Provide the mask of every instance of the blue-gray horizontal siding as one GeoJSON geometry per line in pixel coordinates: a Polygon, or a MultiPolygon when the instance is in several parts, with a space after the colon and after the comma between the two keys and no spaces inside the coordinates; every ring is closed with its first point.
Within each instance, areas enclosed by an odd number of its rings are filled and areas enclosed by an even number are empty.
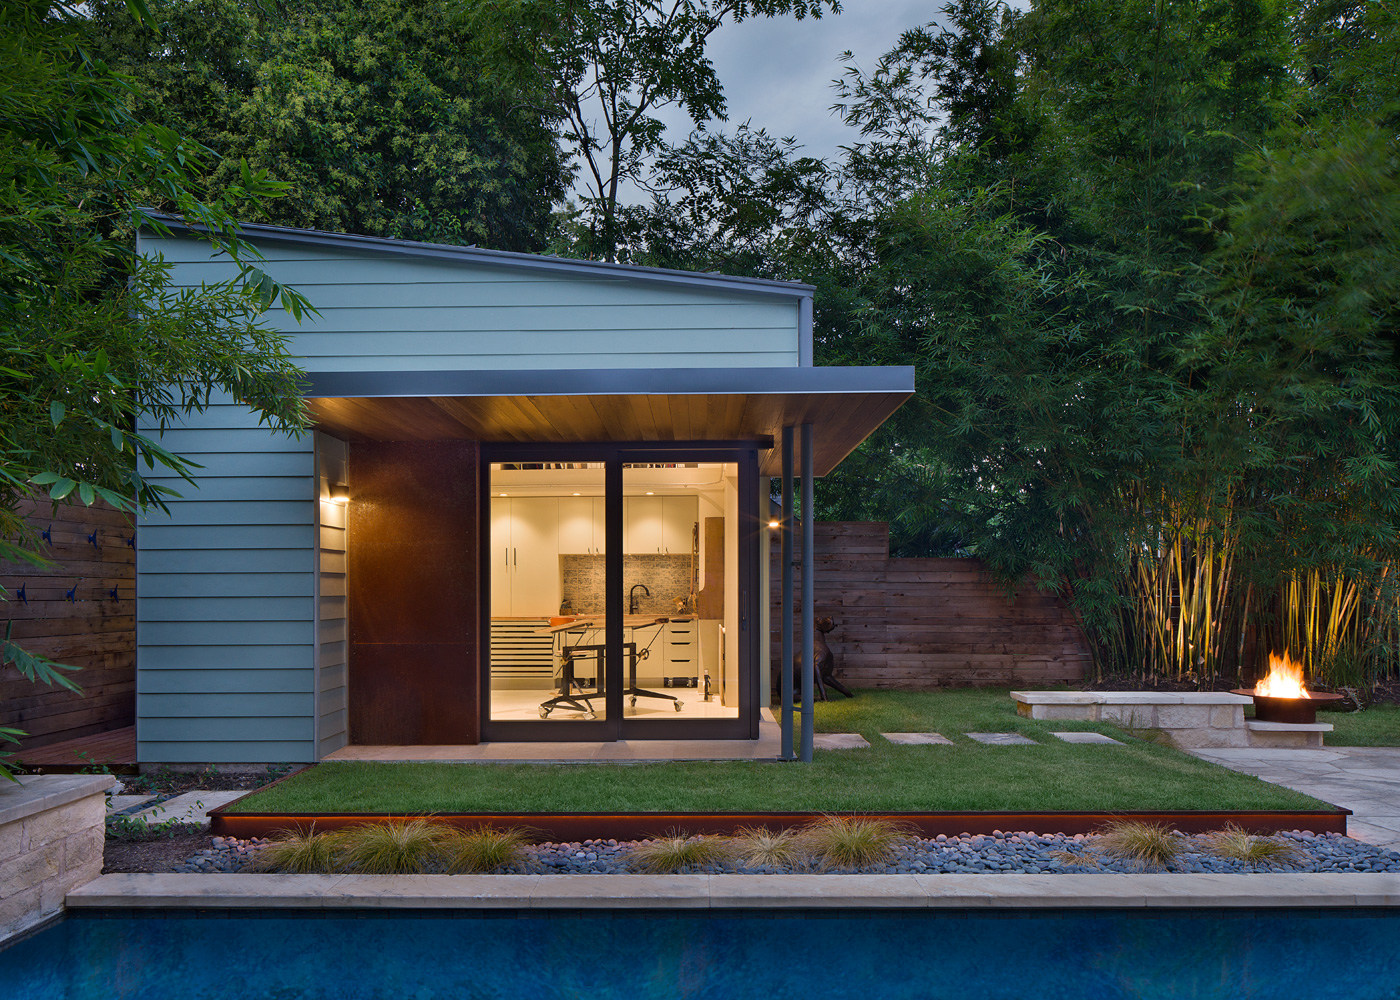
{"type": "Polygon", "coordinates": [[[314,760],[315,666],[314,592],[315,470],[312,435],[291,438],[262,427],[247,407],[220,401],[204,414],[194,414],[162,435],[164,445],[199,462],[195,486],[178,479],[155,479],[182,494],[168,502],[169,512],[154,511],[138,524],[138,757],[144,762],[273,762],[314,760]]]}
{"type": "MultiPolygon", "coordinates": [[[[790,367],[799,364],[800,301],[752,290],[677,286],[615,276],[551,274],[499,266],[338,249],[320,249],[265,243],[263,269],[307,296],[320,312],[297,323],[277,309],[267,313],[266,322],[288,334],[292,351],[309,371],[360,371],[442,369],[533,369],[712,367],[790,367]]],[[[170,239],[142,238],[143,251],[170,261],[174,285],[190,287],[227,280],[238,273],[229,262],[210,258],[208,245],[186,235],[170,239]]]]}
{"type": "MultiPolygon", "coordinates": [[[[348,743],[348,631],[346,558],[347,536],[347,506],[319,501],[318,506],[317,576],[316,733],[317,759],[323,758],[348,743]]],[[[323,434],[316,434],[316,458],[319,496],[329,497],[331,485],[336,483],[349,484],[348,449],[345,442],[323,434]]]]}

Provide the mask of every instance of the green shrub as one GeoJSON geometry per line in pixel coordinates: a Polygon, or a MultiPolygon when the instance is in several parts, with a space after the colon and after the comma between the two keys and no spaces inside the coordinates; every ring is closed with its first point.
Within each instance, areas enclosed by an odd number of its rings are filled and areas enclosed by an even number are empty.
{"type": "Polygon", "coordinates": [[[368,874],[395,874],[419,872],[430,862],[440,857],[450,833],[441,823],[423,818],[407,820],[389,820],[346,828],[339,835],[343,843],[342,860],[347,870],[368,874]]]}
{"type": "Polygon", "coordinates": [[[493,872],[521,861],[524,856],[523,847],[531,841],[531,832],[521,826],[500,830],[485,824],[470,830],[453,830],[444,838],[443,851],[449,872],[472,873],[493,872]]]}
{"type": "Polygon", "coordinates": [[[797,868],[805,866],[809,859],[809,852],[798,831],[790,830],[771,831],[765,827],[747,827],[739,830],[731,843],[736,857],[746,865],[757,867],[764,866],[797,868]]]}
{"type": "Polygon", "coordinates": [[[800,837],[802,845],[819,866],[831,868],[856,868],[886,864],[893,858],[896,847],[909,839],[911,835],[907,829],[891,821],[872,817],[846,816],[827,816],[805,828],[800,837]]]}
{"type": "Polygon", "coordinates": [[[685,872],[703,866],[723,863],[733,858],[734,848],[725,838],[703,836],[689,836],[683,831],[672,830],[664,836],[641,842],[633,847],[627,858],[627,865],[633,871],[656,874],[685,872]]]}
{"type": "Polygon", "coordinates": [[[1253,864],[1265,863],[1292,864],[1299,860],[1300,852],[1296,846],[1282,839],[1251,835],[1237,825],[1231,824],[1224,829],[1211,833],[1208,838],[1208,849],[1218,856],[1253,864]]]}
{"type": "Polygon", "coordinates": [[[309,830],[278,830],[275,840],[261,848],[255,856],[253,867],[259,870],[303,874],[330,873],[339,870],[342,835],[336,832],[316,833],[313,825],[309,830]]]}
{"type": "Polygon", "coordinates": [[[1096,846],[1107,856],[1132,860],[1149,867],[1166,868],[1176,861],[1183,849],[1180,838],[1161,824],[1148,823],[1137,821],[1118,821],[1108,825],[1099,836],[1096,846]]]}

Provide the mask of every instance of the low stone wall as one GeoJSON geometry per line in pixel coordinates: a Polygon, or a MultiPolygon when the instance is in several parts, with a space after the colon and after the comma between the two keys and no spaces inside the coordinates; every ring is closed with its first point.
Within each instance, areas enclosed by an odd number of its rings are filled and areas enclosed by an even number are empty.
{"type": "Polygon", "coordinates": [[[1014,691],[1010,695],[1017,703],[1018,713],[1031,718],[1051,720],[1103,721],[1134,729],[1155,729],[1168,734],[1177,746],[1195,748],[1218,747],[1245,747],[1250,745],[1248,732],[1245,727],[1244,708],[1252,703],[1251,698],[1227,693],[1202,692],[1198,693],[1014,691]]]}
{"type": "Polygon", "coordinates": [[[103,859],[105,806],[105,791],[114,781],[109,775],[42,775],[21,777],[19,785],[0,779],[0,942],[36,925],[61,911],[67,893],[101,875],[103,859]]]}

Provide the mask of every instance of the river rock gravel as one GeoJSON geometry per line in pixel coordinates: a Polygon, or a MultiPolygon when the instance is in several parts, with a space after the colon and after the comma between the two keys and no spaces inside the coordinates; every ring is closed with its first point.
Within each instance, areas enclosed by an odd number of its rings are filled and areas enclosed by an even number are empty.
{"type": "MultiPolygon", "coordinates": [[[[1400,872],[1400,853],[1335,834],[1317,835],[1301,830],[1276,835],[1296,848],[1297,856],[1292,862],[1249,863],[1213,854],[1208,835],[1180,835],[1182,851],[1166,870],[1104,855],[1097,835],[1040,834],[1023,832],[913,838],[896,848],[890,863],[859,869],[844,869],[780,866],[754,866],[728,862],[687,869],[696,873],[740,873],[773,874],[819,871],[839,873],[921,874],[1068,873],[1130,873],[1160,871],[1187,873],[1306,872],[1400,872]]],[[[609,839],[566,843],[542,843],[526,847],[523,863],[501,869],[501,873],[619,874],[629,872],[628,858],[634,843],[609,839]]],[[[256,871],[255,857],[268,840],[213,837],[210,847],[168,870],[200,873],[256,871]]]]}

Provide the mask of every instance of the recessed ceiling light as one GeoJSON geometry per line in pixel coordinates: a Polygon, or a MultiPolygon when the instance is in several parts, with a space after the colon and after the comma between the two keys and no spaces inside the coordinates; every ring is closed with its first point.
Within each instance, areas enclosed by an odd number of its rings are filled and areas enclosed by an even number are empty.
{"type": "Polygon", "coordinates": [[[501,497],[505,497],[509,494],[503,492],[497,495],[501,497]]]}
{"type": "Polygon", "coordinates": [[[576,492],[571,495],[576,497],[581,496],[581,493],[576,492]]]}
{"type": "Polygon", "coordinates": [[[645,495],[650,496],[654,495],[654,493],[655,492],[649,491],[645,495]]]}

